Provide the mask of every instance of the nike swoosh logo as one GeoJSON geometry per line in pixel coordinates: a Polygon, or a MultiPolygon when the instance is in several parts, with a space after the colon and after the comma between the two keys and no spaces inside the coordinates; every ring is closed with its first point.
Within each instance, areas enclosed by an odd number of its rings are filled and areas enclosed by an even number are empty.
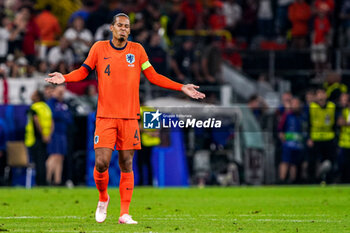
{"type": "Polygon", "coordinates": [[[135,146],[139,144],[139,141],[138,143],[134,143],[133,146],[135,146]]]}
{"type": "Polygon", "coordinates": [[[112,57],[104,57],[104,59],[108,59],[112,57]]]}

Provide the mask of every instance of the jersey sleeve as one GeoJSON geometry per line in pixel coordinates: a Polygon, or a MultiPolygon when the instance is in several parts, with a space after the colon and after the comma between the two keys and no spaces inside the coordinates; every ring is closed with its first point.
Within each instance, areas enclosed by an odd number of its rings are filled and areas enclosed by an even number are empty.
{"type": "Polygon", "coordinates": [[[77,82],[82,80],[85,79],[88,75],[90,71],[90,69],[87,65],[83,64],[80,68],[73,71],[68,74],[64,75],[63,75],[65,79],[65,82],[77,82]]]}
{"type": "Polygon", "coordinates": [[[149,61],[145,62],[149,64],[146,65],[148,66],[143,72],[146,77],[151,83],[164,88],[179,91],[183,90],[182,89],[183,84],[175,82],[166,77],[162,75],[157,73],[151,64],[150,64],[149,61]]]}
{"type": "Polygon", "coordinates": [[[148,58],[147,54],[144,48],[140,44],[140,63],[142,72],[151,83],[167,89],[181,91],[183,85],[179,83],[175,82],[164,76],[157,73],[149,61],[148,58]]]}
{"type": "Polygon", "coordinates": [[[145,50],[142,45],[139,46],[140,52],[140,62],[141,70],[143,71],[152,65],[149,62],[148,56],[145,50]]]}
{"type": "Polygon", "coordinates": [[[89,52],[88,56],[82,65],[90,71],[94,69],[96,69],[95,68],[97,61],[97,51],[96,51],[98,46],[98,42],[96,42],[91,48],[89,52]]]}

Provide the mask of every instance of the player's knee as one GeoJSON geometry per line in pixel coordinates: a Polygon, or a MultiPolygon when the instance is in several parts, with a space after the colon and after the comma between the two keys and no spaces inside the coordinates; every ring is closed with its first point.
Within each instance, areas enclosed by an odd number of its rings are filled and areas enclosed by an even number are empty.
{"type": "Polygon", "coordinates": [[[121,169],[122,169],[122,172],[131,172],[132,170],[132,157],[130,158],[121,159],[119,162],[121,163],[119,164],[121,169]]]}
{"type": "Polygon", "coordinates": [[[105,158],[101,157],[97,157],[95,162],[96,170],[99,172],[103,172],[107,170],[109,166],[109,161],[105,158]]]}

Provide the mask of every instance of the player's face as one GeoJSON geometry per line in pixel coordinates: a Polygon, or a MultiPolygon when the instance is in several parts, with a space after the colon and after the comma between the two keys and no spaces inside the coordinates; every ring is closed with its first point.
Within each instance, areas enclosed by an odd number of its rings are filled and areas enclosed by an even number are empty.
{"type": "Polygon", "coordinates": [[[130,33],[130,23],[128,18],[121,16],[116,18],[116,21],[110,28],[113,33],[113,37],[117,39],[119,41],[126,41],[130,33]]]}

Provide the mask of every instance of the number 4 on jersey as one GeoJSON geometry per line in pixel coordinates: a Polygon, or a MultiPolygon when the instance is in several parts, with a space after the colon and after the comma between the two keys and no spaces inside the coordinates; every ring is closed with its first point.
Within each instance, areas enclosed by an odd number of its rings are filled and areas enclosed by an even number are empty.
{"type": "Polygon", "coordinates": [[[110,75],[110,65],[109,63],[105,69],[104,73],[108,74],[109,77],[110,75]]]}

